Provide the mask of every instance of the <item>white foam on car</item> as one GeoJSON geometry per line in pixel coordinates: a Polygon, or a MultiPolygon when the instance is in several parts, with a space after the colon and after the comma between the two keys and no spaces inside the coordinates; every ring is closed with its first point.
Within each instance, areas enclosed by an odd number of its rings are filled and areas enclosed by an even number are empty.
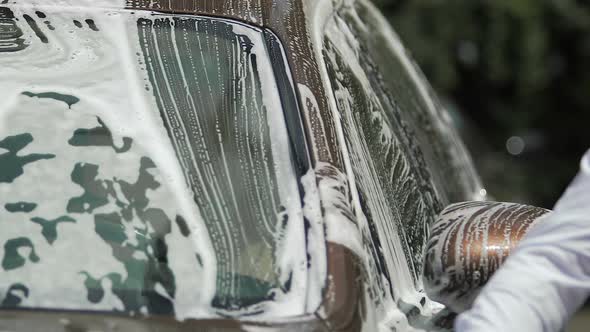
{"type": "MultiPolygon", "coordinates": [[[[71,111],[100,117],[112,131],[115,138],[132,137],[141,150],[147,151],[163,175],[165,184],[192,231],[194,251],[200,253],[204,268],[199,271],[192,270],[192,275],[198,274],[196,280],[179,275],[177,301],[195,307],[178,313],[180,318],[187,316],[211,316],[210,309],[202,310],[193,308],[208,308],[215,291],[215,278],[216,266],[212,246],[205,226],[185,181],[183,174],[153,101],[153,97],[144,89],[147,80],[146,73],[139,68],[137,54],[140,50],[136,36],[136,16],[131,17],[128,13],[116,11],[105,13],[94,8],[98,6],[122,7],[122,1],[57,1],[51,5],[42,0],[44,12],[51,14],[51,24],[63,34],[54,33],[41,23],[39,28],[44,30],[50,40],[48,44],[39,43],[34,32],[25,24],[19,24],[30,44],[25,50],[15,53],[3,53],[1,58],[0,74],[3,78],[0,84],[0,132],[5,136],[22,128],[12,128],[7,120],[26,110],[26,106],[66,107],[55,101],[28,102],[22,92],[42,93],[49,91],[78,97],[80,102],[71,106],[71,111]],[[101,33],[86,29],[75,29],[72,18],[94,19],[101,33]],[[72,2],[78,6],[71,7],[72,2]]],[[[29,2],[28,6],[10,6],[17,18],[26,14],[33,16],[35,11],[42,9],[29,2]]],[[[51,110],[41,110],[38,120],[45,126],[55,126],[59,123],[50,119],[51,110]]],[[[177,267],[184,265],[175,259],[184,256],[176,251],[187,250],[171,246],[171,265],[177,267]]],[[[58,186],[71,188],[71,197],[75,197],[79,191],[69,178],[64,178],[58,186]]],[[[91,247],[95,254],[102,252],[110,254],[110,249],[93,242],[91,247]]],[[[124,274],[118,262],[113,262],[103,267],[124,274]]],[[[64,300],[41,298],[28,300],[35,304],[64,300]]],[[[121,168],[112,176],[123,178],[129,170],[121,168]]],[[[46,129],[37,131],[39,135],[53,132],[46,129]]],[[[75,308],[81,304],[74,301],[67,306],[75,308]]],[[[89,246],[89,242],[76,243],[83,248],[89,246]]],[[[99,159],[104,156],[89,156],[87,160],[99,159]]],[[[60,270],[65,268],[61,263],[52,268],[60,270]]],[[[89,259],[78,256],[77,263],[89,259]]],[[[106,305],[103,309],[110,306],[118,309],[119,305],[106,305]]],[[[62,137],[66,143],[68,137],[62,137]]]]}
{"type": "MultiPolygon", "coordinates": [[[[40,21],[38,27],[49,39],[49,43],[41,43],[33,30],[21,18],[19,25],[29,46],[21,52],[0,54],[0,133],[4,136],[19,134],[22,130],[9,125],[19,118],[26,122],[26,112],[39,112],[38,122],[26,127],[35,134],[35,142],[21,153],[50,152],[60,155],[62,161],[48,160],[52,169],[62,169],[80,160],[101,165],[108,158],[136,158],[125,162],[139,165],[139,155],[147,151],[161,173],[158,179],[165,189],[148,192],[149,198],[179,209],[166,208],[166,213],[172,220],[176,214],[184,216],[191,231],[192,251],[181,241],[170,241],[181,237],[177,225],[172,223],[172,233],[167,236],[169,264],[176,276],[175,310],[177,319],[217,317],[216,309],[210,306],[216,291],[216,261],[211,238],[205,225],[164,127],[150,85],[137,36],[137,18],[153,18],[150,12],[124,12],[125,0],[48,1],[44,0],[8,6],[19,19],[26,15],[33,17],[38,9],[49,15],[53,31],[40,21]],[[99,116],[113,133],[115,145],[120,146],[123,137],[133,137],[132,157],[123,154],[115,156],[98,153],[93,149],[70,151],[71,145],[55,152],[56,141],[67,142],[68,136],[81,125],[73,120],[74,113],[84,115],[89,129],[96,125],[94,116],[99,116]],[[68,110],[64,103],[48,99],[32,99],[21,94],[25,91],[34,93],[55,92],[81,99],[68,110]],[[92,19],[100,31],[75,28],[73,21],[76,17],[81,20],[92,19]],[[194,252],[202,259],[202,268],[195,264],[194,252]],[[62,116],[50,111],[61,108],[62,116]],[[47,126],[54,126],[56,130],[47,130],[47,126]]],[[[300,315],[319,306],[325,278],[325,250],[318,198],[309,175],[303,180],[306,184],[305,207],[303,211],[299,199],[296,178],[291,167],[284,119],[280,107],[272,107],[268,112],[268,121],[273,139],[272,148],[281,196],[290,198],[283,203],[290,221],[275,254],[283,273],[281,282],[286,282],[290,270],[293,274],[290,293],[277,293],[274,300],[255,306],[255,310],[264,309],[247,319],[255,320],[300,315]],[[317,244],[309,249],[313,268],[308,272],[303,224],[298,222],[305,216],[314,225],[309,240],[317,244]]],[[[59,233],[71,238],[62,248],[38,247],[44,251],[71,255],[69,261],[35,264],[36,274],[40,276],[58,272],[76,275],[74,268],[88,270],[98,277],[111,273],[126,274],[123,265],[112,257],[111,248],[101,240],[97,240],[92,221],[89,217],[79,217],[77,227],[88,227],[86,231],[75,230],[69,225],[60,225],[59,233]],[[93,251],[92,261],[87,258],[88,249],[93,251]],[[77,236],[80,232],[89,236],[77,236]]],[[[26,277],[17,270],[3,280],[0,286],[5,286],[9,280],[31,284],[40,289],[68,289],[71,298],[33,292],[21,305],[96,310],[122,310],[122,303],[112,292],[109,279],[102,280],[106,295],[98,305],[92,305],[87,301],[82,275],[75,280],[64,278],[59,285],[48,285],[50,278],[26,277]]],[[[41,201],[53,194],[48,190],[31,191],[35,188],[33,176],[22,176],[11,185],[0,184],[0,192],[5,198],[9,193],[15,199],[20,195],[23,200],[41,201]]],[[[62,174],[53,174],[43,188],[60,188],[59,196],[74,197],[81,195],[80,188],[72,182],[67,171],[62,174]]],[[[119,178],[133,183],[137,176],[136,169],[106,169],[100,172],[100,178],[119,178]]],[[[259,58],[262,82],[276,82],[270,64],[264,55],[259,58]]],[[[280,105],[277,89],[273,84],[264,87],[264,104],[280,105]]],[[[36,243],[44,242],[32,223],[25,233],[36,243]]],[[[234,26],[237,31],[256,40],[262,38],[249,28],[234,26]]],[[[37,212],[42,215],[52,214],[58,209],[54,206],[41,206],[37,212]]],[[[37,170],[36,165],[30,165],[26,172],[37,170]]],[[[1,238],[19,235],[5,232],[1,238]]]]}

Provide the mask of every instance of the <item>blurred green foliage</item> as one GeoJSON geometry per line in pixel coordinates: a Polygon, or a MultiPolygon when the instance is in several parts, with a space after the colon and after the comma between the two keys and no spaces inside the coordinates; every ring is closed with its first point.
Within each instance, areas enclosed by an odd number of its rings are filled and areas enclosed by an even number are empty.
{"type": "Polygon", "coordinates": [[[580,157],[590,145],[590,2],[570,0],[507,0],[503,1],[479,0],[374,0],[388,19],[440,95],[451,100],[464,113],[467,120],[473,124],[467,141],[489,191],[498,200],[521,201],[551,208],[577,171],[580,157]],[[522,137],[527,144],[522,154],[511,156],[506,149],[506,140],[512,136],[522,137]]]}

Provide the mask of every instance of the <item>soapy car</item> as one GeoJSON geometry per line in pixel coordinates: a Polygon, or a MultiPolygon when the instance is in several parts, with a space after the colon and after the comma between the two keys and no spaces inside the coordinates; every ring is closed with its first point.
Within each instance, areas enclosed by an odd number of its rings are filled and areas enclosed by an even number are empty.
{"type": "Polygon", "coordinates": [[[440,317],[445,305],[432,301],[427,292],[445,294],[436,280],[452,264],[429,238],[438,213],[450,203],[487,198],[474,167],[447,114],[391,27],[369,0],[19,0],[0,3],[0,329],[22,331],[396,331],[441,329],[450,324],[440,317]]]}

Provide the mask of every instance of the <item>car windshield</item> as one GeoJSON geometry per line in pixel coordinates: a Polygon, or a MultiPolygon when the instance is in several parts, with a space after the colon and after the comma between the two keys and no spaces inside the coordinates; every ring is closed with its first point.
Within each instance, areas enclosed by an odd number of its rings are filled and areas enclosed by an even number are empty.
{"type": "MultiPolygon", "coordinates": [[[[264,312],[264,305],[285,299],[303,279],[306,256],[300,192],[280,99],[262,30],[220,19],[74,7],[2,5],[0,15],[0,308],[41,308],[120,312],[128,314],[163,314],[186,318],[204,318],[220,312],[264,312]]],[[[291,301],[288,313],[302,314],[302,301],[291,301]]]]}

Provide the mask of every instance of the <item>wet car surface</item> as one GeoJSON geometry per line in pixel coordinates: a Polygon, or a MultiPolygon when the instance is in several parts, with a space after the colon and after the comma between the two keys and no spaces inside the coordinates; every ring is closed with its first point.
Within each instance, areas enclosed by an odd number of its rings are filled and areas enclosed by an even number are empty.
{"type": "Polygon", "coordinates": [[[0,5],[0,212],[1,232],[0,327],[38,331],[45,321],[64,328],[132,324],[136,330],[149,330],[150,322],[170,330],[190,328],[284,330],[384,330],[439,329],[433,318],[443,308],[426,297],[422,282],[423,249],[436,214],[450,202],[479,198],[481,186],[469,157],[444,111],[386,22],[368,1],[100,1],[6,1],[0,5]]]}

